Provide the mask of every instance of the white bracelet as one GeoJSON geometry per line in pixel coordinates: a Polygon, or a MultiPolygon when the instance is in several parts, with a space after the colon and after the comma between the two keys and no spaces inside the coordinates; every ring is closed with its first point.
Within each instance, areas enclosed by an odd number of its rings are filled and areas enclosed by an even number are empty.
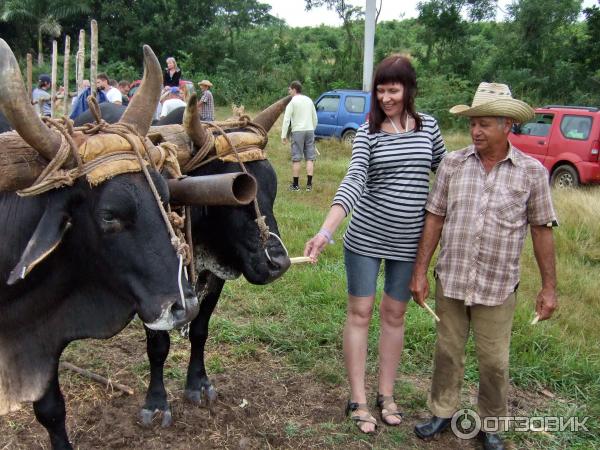
{"type": "Polygon", "coordinates": [[[334,244],[334,239],[333,241],[332,235],[327,229],[323,228],[321,228],[318,232],[317,234],[321,234],[323,236],[327,239],[329,244],[334,244]]]}

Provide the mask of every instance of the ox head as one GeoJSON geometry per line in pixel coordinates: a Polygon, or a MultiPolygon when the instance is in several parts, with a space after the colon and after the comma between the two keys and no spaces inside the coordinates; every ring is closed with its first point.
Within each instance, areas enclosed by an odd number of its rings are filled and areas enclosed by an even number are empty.
{"type": "MultiPolygon", "coordinates": [[[[277,180],[275,171],[267,159],[244,163],[247,170],[256,180],[257,184],[256,200],[271,234],[267,242],[263,243],[256,220],[258,216],[253,204],[235,207],[229,206],[213,206],[200,209],[195,213],[197,217],[194,234],[199,266],[213,263],[208,269],[225,279],[237,276],[241,273],[250,282],[256,284],[266,284],[283,275],[290,265],[290,260],[281,240],[273,209],[277,191],[277,180]]],[[[201,149],[207,137],[206,127],[201,123],[197,115],[197,110],[192,96],[184,115],[183,124],[191,140],[201,149]]],[[[256,116],[253,122],[260,125],[268,132],[291,99],[287,97],[272,105],[256,116]]],[[[195,170],[189,175],[204,175],[236,172],[240,170],[239,164],[217,160],[195,170]]]]}
{"type": "MultiPolygon", "coordinates": [[[[83,179],[77,180],[73,186],[48,192],[39,196],[20,200],[20,206],[31,211],[27,226],[29,240],[22,243],[18,259],[6,281],[13,293],[27,293],[62,280],[55,288],[66,296],[73,295],[87,296],[90,302],[95,298],[114,298],[129,304],[148,326],[155,329],[167,329],[184,324],[195,317],[198,311],[197,299],[180,268],[180,262],[172,245],[158,205],[144,176],[140,173],[115,175],[94,188],[83,179]]],[[[39,119],[27,99],[20,72],[13,54],[7,44],[0,38],[0,108],[25,142],[50,161],[60,147],[60,137],[39,119]]],[[[120,122],[131,126],[143,137],[148,131],[154,110],[159,98],[162,81],[161,67],[150,47],[144,46],[144,75],[141,87],[122,116],[120,122]]],[[[170,195],[165,181],[158,173],[150,171],[162,202],[167,203],[170,195]]]]}
{"type": "MultiPolygon", "coordinates": [[[[206,267],[214,273],[224,279],[236,278],[241,273],[252,284],[266,284],[278,278],[286,272],[290,265],[289,257],[279,238],[280,233],[273,211],[273,207],[277,191],[277,181],[275,171],[267,160],[245,163],[247,171],[257,179],[257,199],[261,215],[265,215],[265,221],[271,233],[267,242],[263,244],[256,221],[257,215],[253,204],[242,206],[214,206],[199,208],[193,212],[195,246],[198,258],[197,265],[206,267]]],[[[222,162],[217,160],[196,170],[194,175],[238,172],[239,166],[235,163],[222,162]]]]}

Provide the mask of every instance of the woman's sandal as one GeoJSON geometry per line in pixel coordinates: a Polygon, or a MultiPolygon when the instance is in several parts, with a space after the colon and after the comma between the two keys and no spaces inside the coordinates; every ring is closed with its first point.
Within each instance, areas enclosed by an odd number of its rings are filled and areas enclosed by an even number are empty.
{"type": "Polygon", "coordinates": [[[366,403],[359,403],[353,402],[349,400],[346,406],[345,414],[354,422],[360,431],[366,434],[371,434],[375,433],[377,426],[377,421],[371,414],[366,403]],[[362,430],[361,425],[363,423],[370,423],[375,425],[375,430],[367,432],[362,430]]]}
{"type": "Polygon", "coordinates": [[[403,414],[398,408],[394,400],[393,396],[385,396],[377,393],[377,405],[380,410],[381,419],[386,425],[393,426],[397,426],[401,423],[403,418],[403,414]],[[386,419],[391,416],[395,416],[399,419],[399,423],[391,423],[386,419]]]}

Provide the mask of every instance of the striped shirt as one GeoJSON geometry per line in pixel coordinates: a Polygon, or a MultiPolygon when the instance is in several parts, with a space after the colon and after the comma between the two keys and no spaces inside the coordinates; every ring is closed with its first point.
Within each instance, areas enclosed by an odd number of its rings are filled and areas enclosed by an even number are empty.
{"type": "Polygon", "coordinates": [[[354,141],[349,169],[334,198],[333,203],[341,205],[347,214],[354,211],[344,238],[344,245],[349,250],[362,255],[404,261],[414,261],[424,222],[425,207],[429,189],[430,172],[435,171],[446,154],[446,149],[437,122],[428,115],[420,114],[423,123],[422,130],[402,133],[389,133],[382,131],[371,134],[368,130],[368,124],[361,125],[354,141]]]}
{"type": "Polygon", "coordinates": [[[527,224],[550,227],[556,224],[556,215],[553,208],[547,170],[537,160],[524,154],[511,145],[505,159],[499,162],[487,173],[473,145],[449,154],[440,167],[426,207],[430,213],[445,217],[436,272],[442,284],[444,296],[464,301],[465,305],[479,304],[489,306],[500,305],[514,292],[519,281],[519,260],[527,230],[527,224]]]}

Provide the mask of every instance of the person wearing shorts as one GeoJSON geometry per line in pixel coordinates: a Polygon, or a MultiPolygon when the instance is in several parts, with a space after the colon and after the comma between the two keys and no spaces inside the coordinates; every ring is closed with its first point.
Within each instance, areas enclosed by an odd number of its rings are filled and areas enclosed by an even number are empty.
{"type": "Polygon", "coordinates": [[[314,139],[314,131],[317,125],[317,114],[312,100],[308,97],[302,94],[302,84],[298,81],[293,81],[288,88],[288,92],[292,98],[285,111],[281,135],[283,143],[287,144],[291,135],[291,149],[292,171],[293,178],[289,190],[294,191],[300,191],[299,180],[300,169],[302,158],[306,161],[307,182],[306,187],[307,192],[312,190],[312,182],[314,170],[314,162],[316,154],[314,139]]]}
{"type": "Polygon", "coordinates": [[[365,380],[369,326],[375,301],[378,274],[383,260],[385,273],[384,290],[380,306],[379,369],[377,393],[376,397],[381,419],[387,425],[396,426],[402,421],[402,414],[393,397],[396,376],[404,341],[404,317],[410,297],[409,284],[425,217],[425,206],[429,190],[430,173],[435,171],[447,152],[435,118],[415,111],[416,75],[409,58],[396,54],[385,58],[378,66],[374,76],[369,122],[360,126],[353,144],[352,155],[348,171],[336,193],[330,210],[320,230],[306,243],[304,254],[314,262],[328,243],[332,243],[332,236],[345,217],[352,214],[344,239],[345,264],[348,286],[348,304],[343,339],[344,356],[350,387],[350,396],[346,411],[363,433],[374,433],[377,422],[367,407],[365,380]]]}

